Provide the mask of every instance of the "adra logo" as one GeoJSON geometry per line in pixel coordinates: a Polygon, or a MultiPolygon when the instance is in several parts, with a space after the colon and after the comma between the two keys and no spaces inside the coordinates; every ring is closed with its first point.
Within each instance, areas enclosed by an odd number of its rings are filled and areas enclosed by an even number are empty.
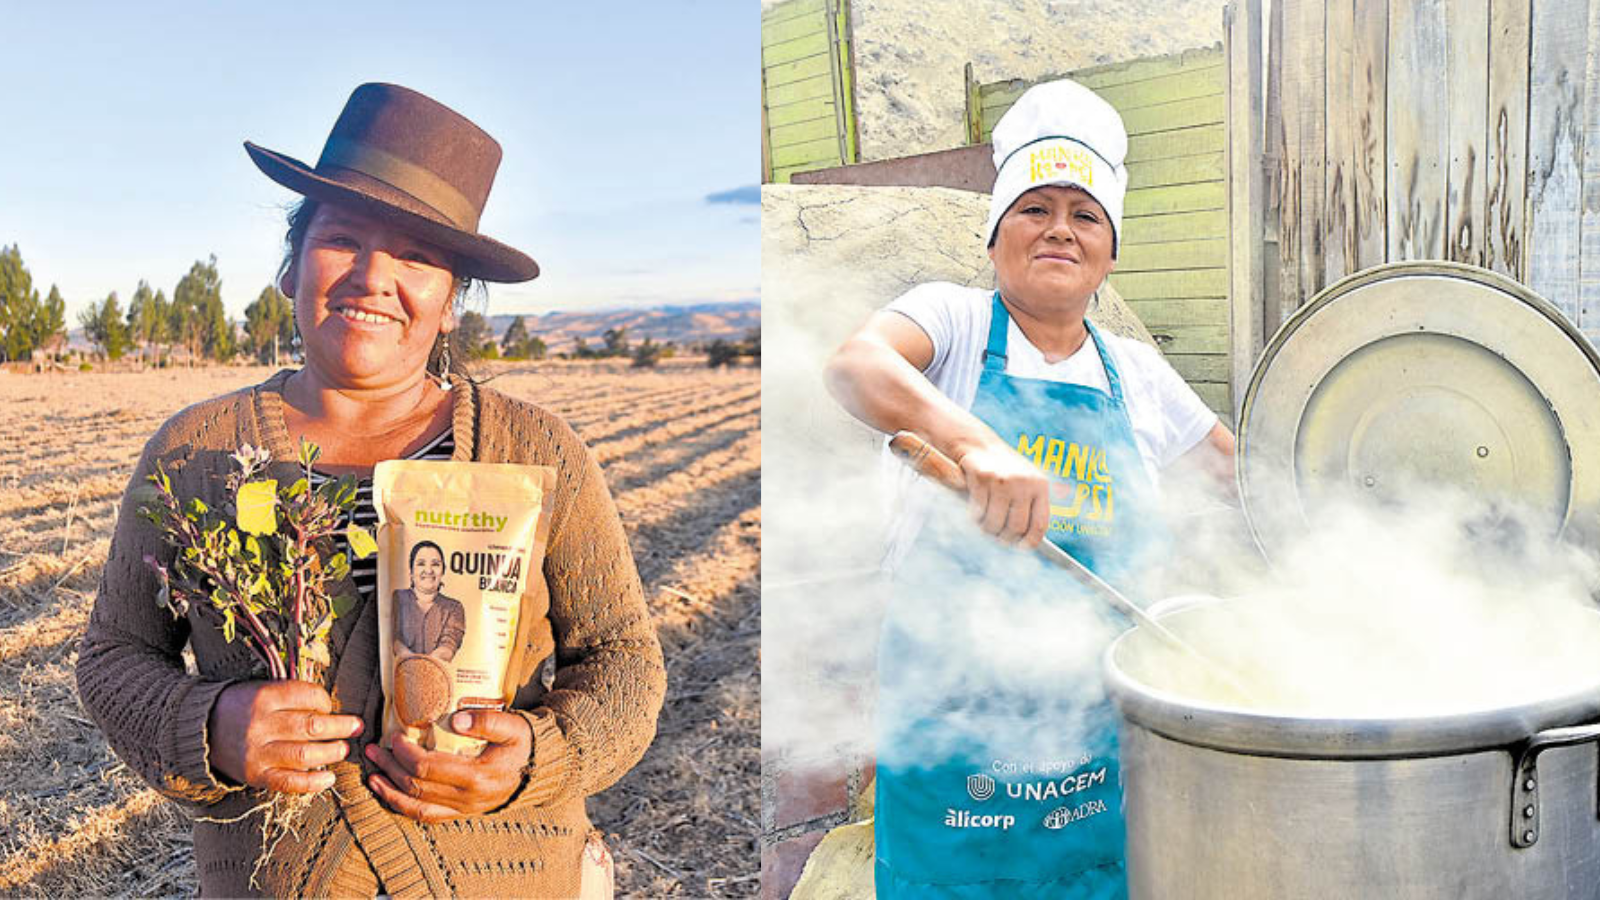
{"type": "Polygon", "coordinates": [[[419,509],[415,511],[414,524],[440,526],[472,531],[498,531],[502,530],[508,520],[507,516],[498,516],[481,512],[450,512],[419,509]]]}

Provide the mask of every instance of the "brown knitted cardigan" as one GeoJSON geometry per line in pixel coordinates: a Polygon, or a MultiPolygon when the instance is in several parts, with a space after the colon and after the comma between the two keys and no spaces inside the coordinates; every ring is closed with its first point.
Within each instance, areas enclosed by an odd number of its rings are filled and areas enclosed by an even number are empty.
{"type": "Polygon", "coordinates": [[[290,372],[281,372],[262,385],[197,404],[173,416],[148,443],[123,499],[99,591],[76,669],[80,697],[124,762],[194,816],[194,849],[201,891],[205,895],[373,896],[380,888],[392,896],[576,896],[580,856],[590,829],[583,798],[614,783],[639,760],[651,740],[665,689],[664,665],[626,539],[599,467],[575,433],[554,414],[488,389],[461,382],[453,395],[454,459],[551,465],[558,471],[543,579],[530,579],[517,640],[524,650],[514,706],[531,725],[535,743],[525,782],[502,809],[429,826],[390,812],[367,787],[363,745],[380,734],[382,695],[378,671],[378,619],[375,599],[337,620],[332,636],[332,664],[324,680],[339,711],[361,716],[366,728],[347,759],[332,766],[336,787],[319,794],[293,835],[277,844],[251,887],[251,874],[263,849],[260,814],[245,815],[263,795],[217,782],[207,763],[207,721],[217,695],[231,683],[251,677],[252,658],[242,644],[228,644],[211,620],[175,618],[155,604],[157,586],[144,554],[169,562],[173,553],[129,497],[161,461],[179,497],[200,497],[217,507],[232,452],[246,443],[271,449],[275,476],[292,477],[296,454],[284,422],[282,387],[290,372]],[[555,682],[547,691],[538,672],[554,654],[555,682]],[[186,672],[181,651],[191,643],[197,672],[186,672]]]}

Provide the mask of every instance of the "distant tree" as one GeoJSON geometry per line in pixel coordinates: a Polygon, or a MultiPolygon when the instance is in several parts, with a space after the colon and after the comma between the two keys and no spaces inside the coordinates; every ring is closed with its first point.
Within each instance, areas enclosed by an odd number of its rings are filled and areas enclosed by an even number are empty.
{"type": "Polygon", "coordinates": [[[587,341],[583,338],[579,336],[575,341],[571,356],[578,359],[590,359],[601,355],[588,345],[587,341]]]}
{"type": "Polygon", "coordinates": [[[605,330],[603,337],[605,349],[603,355],[610,357],[629,356],[627,328],[624,326],[605,330]]]}
{"type": "Polygon", "coordinates": [[[207,262],[195,262],[188,273],[181,278],[174,292],[171,312],[168,318],[177,339],[188,346],[192,358],[201,355],[220,361],[227,361],[237,352],[233,324],[228,320],[221,298],[221,281],[216,266],[216,257],[212,254],[207,262]]]}
{"type": "Polygon", "coordinates": [[[540,337],[535,336],[530,338],[525,346],[526,354],[526,358],[536,360],[542,360],[547,356],[548,350],[547,343],[540,337]]]}
{"type": "Polygon", "coordinates": [[[126,317],[129,342],[140,347],[140,355],[143,360],[147,350],[164,340],[167,331],[166,312],[163,308],[165,297],[153,291],[147,281],[141,279],[129,303],[126,317]],[[158,305],[158,297],[162,298],[158,305]]]}
{"type": "Polygon", "coordinates": [[[56,285],[52,284],[48,295],[44,303],[37,307],[31,328],[31,336],[34,349],[42,349],[50,345],[56,338],[65,336],[66,325],[65,320],[65,303],[56,285]]]}
{"type": "Polygon", "coordinates": [[[761,332],[759,328],[754,328],[747,331],[745,337],[743,344],[743,352],[747,355],[752,356],[758,365],[761,358],[761,332]]]}
{"type": "Polygon", "coordinates": [[[525,358],[525,354],[519,352],[530,338],[523,317],[519,316],[514,319],[501,340],[501,345],[507,358],[525,358]]]}
{"type": "Polygon", "coordinates": [[[112,291],[99,305],[92,305],[80,312],[79,321],[87,338],[98,347],[109,360],[117,360],[121,358],[128,346],[128,331],[116,293],[112,291]]]}
{"type": "Polygon", "coordinates": [[[664,350],[663,345],[655,343],[651,338],[647,337],[635,347],[631,355],[632,360],[631,366],[635,368],[654,368],[662,357],[664,350]]]}
{"type": "Polygon", "coordinates": [[[723,366],[733,367],[737,363],[737,359],[740,354],[739,346],[720,338],[713,341],[707,349],[708,357],[708,367],[717,368],[723,366]]]}
{"type": "Polygon", "coordinates": [[[34,346],[32,327],[40,303],[38,291],[33,287],[31,275],[23,263],[18,244],[0,248],[0,358],[8,360],[28,358],[34,346]]]}
{"type": "MultiPolygon", "coordinates": [[[[471,359],[481,359],[486,357],[487,353],[486,345],[494,345],[492,329],[486,319],[480,313],[469,311],[462,314],[452,335],[454,350],[471,359]]],[[[498,346],[495,354],[498,356],[498,346]]]]}
{"type": "Polygon", "coordinates": [[[294,332],[294,312],[292,302],[274,285],[268,285],[245,310],[245,327],[247,350],[262,362],[276,362],[274,354],[290,348],[294,332]]]}

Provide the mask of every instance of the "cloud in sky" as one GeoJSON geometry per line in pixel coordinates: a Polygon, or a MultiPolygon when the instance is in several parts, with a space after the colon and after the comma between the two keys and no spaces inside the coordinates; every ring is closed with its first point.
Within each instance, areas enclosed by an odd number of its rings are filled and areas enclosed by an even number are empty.
{"type": "Polygon", "coordinates": [[[760,205],[760,189],[758,185],[747,185],[728,190],[711,193],[704,198],[708,204],[723,204],[760,205]]]}

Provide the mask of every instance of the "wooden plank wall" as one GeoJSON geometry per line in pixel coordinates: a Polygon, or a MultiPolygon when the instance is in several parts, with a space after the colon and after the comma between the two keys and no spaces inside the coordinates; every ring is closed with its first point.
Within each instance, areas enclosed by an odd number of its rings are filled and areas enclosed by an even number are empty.
{"type": "Polygon", "coordinates": [[[761,31],[762,63],[763,177],[767,182],[787,182],[792,173],[858,161],[853,104],[853,69],[849,46],[848,7],[844,0],[786,0],[763,9],[761,31]]]}
{"type": "Polygon", "coordinates": [[[1176,54],[1094,67],[1026,81],[1019,79],[969,86],[969,137],[985,143],[999,118],[1031,84],[1066,76],[1094,89],[1120,112],[1129,133],[1129,180],[1117,266],[1111,283],[1157,339],[1170,362],[1212,408],[1231,420],[1228,260],[1229,249],[1225,151],[1226,59],[1221,45],[1176,54]]]}
{"type": "MultiPolygon", "coordinates": [[[[1361,269],[1403,259],[1447,259],[1483,266],[1520,280],[1560,308],[1593,341],[1600,343],[1600,0],[1276,0],[1264,25],[1277,38],[1265,66],[1265,94],[1265,131],[1255,151],[1231,156],[1229,190],[1235,198],[1247,195],[1250,159],[1267,159],[1266,219],[1251,239],[1277,249],[1277,267],[1255,292],[1235,277],[1231,305],[1234,321],[1263,320],[1268,333],[1324,286],[1361,269]]],[[[1242,0],[1229,10],[1230,41],[1239,39],[1242,0]]]]}

